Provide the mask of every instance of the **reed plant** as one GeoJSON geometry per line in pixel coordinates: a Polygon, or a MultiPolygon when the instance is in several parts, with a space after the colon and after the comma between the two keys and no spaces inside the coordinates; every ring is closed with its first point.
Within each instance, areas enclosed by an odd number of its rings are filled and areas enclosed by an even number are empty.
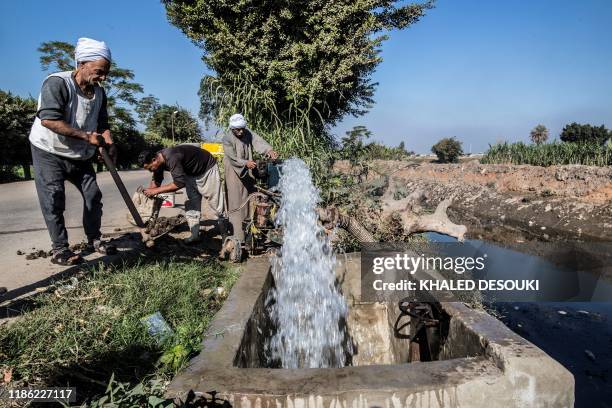
{"type": "Polygon", "coordinates": [[[579,164],[595,166],[603,166],[612,165],[612,147],[608,144],[601,144],[593,142],[580,142],[574,143],[560,142],[556,142],[541,144],[509,143],[505,142],[500,144],[491,145],[482,158],[480,163],[487,164],[526,164],[540,166],[579,164]]]}
{"type": "Polygon", "coordinates": [[[226,129],[229,117],[236,112],[243,114],[247,120],[250,128],[261,136],[279,152],[281,158],[298,157],[302,159],[310,166],[317,184],[322,182],[333,158],[335,142],[329,131],[322,114],[314,106],[314,101],[312,97],[305,99],[294,95],[286,110],[280,112],[271,91],[261,87],[245,75],[238,75],[229,82],[222,83],[218,78],[211,76],[203,78],[200,93],[207,102],[200,113],[222,129],[226,129]]]}

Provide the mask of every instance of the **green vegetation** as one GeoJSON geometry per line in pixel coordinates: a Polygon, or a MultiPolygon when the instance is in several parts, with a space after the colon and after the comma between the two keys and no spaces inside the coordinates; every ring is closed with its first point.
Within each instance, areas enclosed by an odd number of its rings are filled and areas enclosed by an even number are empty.
{"type": "Polygon", "coordinates": [[[17,165],[22,167],[24,177],[28,179],[31,178],[30,166],[31,160],[30,148],[28,140],[29,133],[36,110],[36,101],[32,98],[22,98],[0,90],[0,137],[2,141],[0,145],[0,182],[12,181],[18,178],[16,171],[17,165]]]}
{"type": "Polygon", "coordinates": [[[380,143],[374,142],[371,143],[366,146],[368,150],[368,156],[370,160],[404,160],[409,158],[414,155],[414,152],[406,150],[404,142],[402,140],[397,147],[390,147],[380,143]]]}
{"type": "Polygon", "coordinates": [[[309,163],[318,185],[326,179],[335,142],[328,129],[346,114],[359,115],[370,109],[375,86],[370,77],[381,60],[379,54],[381,45],[387,36],[382,33],[405,28],[419,20],[433,3],[402,4],[398,1],[347,2],[337,1],[288,2],[262,5],[251,1],[238,3],[226,0],[214,2],[204,1],[164,0],[168,19],[204,50],[203,62],[215,74],[203,76],[199,93],[201,100],[200,117],[225,129],[229,115],[242,112],[252,129],[268,140],[283,157],[299,156],[309,163]]]}
{"type": "Polygon", "coordinates": [[[203,114],[217,120],[220,116],[214,103],[217,98],[209,92],[211,78],[224,92],[237,93],[237,77],[266,89],[265,96],[272,100],[283,123],[290,122],[296,112],[306,113],[310,122],[334,123],[347,114],[361,114],[371,103],[375,85],[369,78],[382,59],[379,54],[381,44],[388,36],[380,34],[395,29],[403,29],[418,21],[432,5],[431,1],[420,4],[403,4],[399,1],[378,0],[363,2],[327,1],[293,2],[262,4],[250,0],[238,3],[227,0],[214,2],[204,1],[164,0],[169,20],[205,51],[203,61],[216,75],[204,77],[201,90],[203,114]]]}
{"type": "Polygon", "coordinates": [[[134,110],[138,115],[140,122],[146,126],[145,137],[148,140],[157,142],[163,145],[172,144],[176,144],[176,142],[196,142],[201,140],[202,133],[199,125],[197,119],[192,116],[190,112],[178,105],[172,106],[164,104],[160,104],[158,99],[152,95],[149,95],[140,99],[137,103],[134,110]]]}
{"type": "Polygon", "coordinates": [[[612,131],[607,130],[604,125],[599,126],[599,127],[588,124],[579,124],[573,121],[573,123],[566,125],[563,129],[560,135],[560,139],[565,142],[571,142],[603,144],[607,139],[612,138],[612,131]]]}
{"type": "Polygon", "coordinates": [[[215,261],[187,261],[171,260],[148,265],[142,264],[129,267],[100,268],[83,277],[75,287],[59,285],[54,292],[37,296],[30,310],[12,324],[0,330],[0,373],[11,372],[13,385],[44,386],[76,385],[82,397],[104,394],[111,379],[110,391],[118,395],[120,390],[133,390],[133,385],[143,381],[136,389],[150,389],[182,368],[188,359],[199,350],[204,331],[223,299],[216,296],[215,288],[224,286],[227,294],[237,277],[237,270],[227,268],[215,261]],[[172,336],[163,341],[149,335],[140,319],[159,311],[175,332],[172,336]]]}
{"type": "Polygon", "coordinates": [[[463,154],[462,145],[456,138],[452,137],[442,139],[432,146],[431,151],[436,154],[440,163],[453,163],[457,162],[459,157],[463,154]]]}
{"type": "Polygon", "coordinates": [[[536,144],[528,145],[520,142],[509,144],[510,143],[497,144],[490,146],[488,150],[481,159],[481,163],[488,164],[526,164],[540,166],[560,165],[569,164],[579,164],[599,166],[612,165],[612,146],[604,145],[597,143],[571,143],[557,142],[534,145],[536,144]]]}
{"type": "Polygon", "coordinates": [[[333,151],[334,141],[332,136],[311,120],[308,110],[292,110],[289,118],[284,121],[277,111],[275,101],[269,97],[269,91],[263,89],[258,85],[243,77],[236,78],[232,92],[224,91],[215,78],[208,77],[203,79],[210,88],[207,98],[216,106],[215,111],[218,116],[216,121],[221,129],[227,128],[227,121],[234,112],[242,112],[249,123],[249,127],[255,131],[273,146],[283,158],[297,156],[303,159],[311,168],[317,184],[324,180],[333,160],[333,151]]]}
{"type": "Polygon", "coordinates": [[[346,136],[341,140],[342,145],[337,154],[338,158],[350,161],[354,165],[365,161],[378,159],[385,160],[401,160],[409,158],[411,153],[405,150],[404,142],[401,142],[398,147],[389,147],[379,143],[373,142],[366,144],[364,141],[372,136],[372,132],[368,130],[365,126],[355,126],[351,130],[346,132],[346,136]]]}

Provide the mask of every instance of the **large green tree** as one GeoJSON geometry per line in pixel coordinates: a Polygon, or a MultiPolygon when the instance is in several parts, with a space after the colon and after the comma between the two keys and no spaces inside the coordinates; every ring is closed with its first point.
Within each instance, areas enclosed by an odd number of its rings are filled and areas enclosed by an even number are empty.
{"type": "Polygon", "coordinates": [[[268,125],[267,121],[289,123],[306,120],[309,127],[313,126],[322,131],[328,125],[333,125],[346,114],[361,115],[370,107],[376,85],[370,77],[381,60],[380,49],[390,30],[405,28],[419,20],[434,1],[415,4],[389,0],[264,0],[218,1],[196,0],[163,0],[169,20],[205,51],[203,61],[214,73],[203,78],[200,91],[201,101],[201,117],[224,124],[231,111],[252,112],[247,119],[261,126],[268,125]]]}
{"type": "Polygon", "coordinates": [[[602,144],[609,138],[612,137],[612,132],[607,129],[604,125],[599,126],[595,126],[588,124],[579,124],[575,122],[567,125],[561,130],[560,139],[565,142],[590,142],[602,144]]]}
{"type": "Polygon", "coordinates": [[[146,125],[147,121],[152,117],[155,112],[159,110],[161,106],[159,102],[158,98],[152,95],[148,95],[148,96],[141,98],[136,105],[135,110],[138,115],[140,122],[146,125]]]}
{"type": "Polygon", "coordinates": [[[172,106],[163,104],[152,111],[146,122],[146,133],[155,135],[159,138],[174,142],[197,142],[201,141],[201,130],[197,120],[189,111],[179,106],[172,106]]]}
{"type": "Polygon", "coordinates": [[[28,140],[29,132],[33,122],[36,111],[36,101],[32,98],[23,98],[1,90],[0,91],[0,164],[3,168],[3,173],[7,173],[11,174],[13,166],[23,166],[24,176],[27,179],[31,178],[30,170],[31,158],[30,148],[28,140]]]}

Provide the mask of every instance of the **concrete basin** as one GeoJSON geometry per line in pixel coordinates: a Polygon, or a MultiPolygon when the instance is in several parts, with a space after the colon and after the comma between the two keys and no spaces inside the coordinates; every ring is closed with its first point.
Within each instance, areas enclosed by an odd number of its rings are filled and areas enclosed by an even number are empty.
{"type": "Polygon", "coordinates": [[[499,321],[483,311],[471,309],[461,303],[441,303],[438,307],[442,323],[440,329],[440,345],[431,361],[408,362],[408,339],[399,337],[393,328],[400,312],[397,303],[373,303],[360,301],[360,253],[340,256],[336,272],[349,306],[348,331],[355,351],[351,366],[339,368],[305,369],[280,369],[266,354],[265,341],[275,330],[266,313],[265,303],[268,292],[274,283],[267,258],[251,259],[204,337],[202,352],[192,360],[187,368],[176,376],[168,388],[167,396],[184,399],[190,391],[198,395],[208,395],[213,390],[226,406],[250,407],[343,407],[572,407],[574,403],[574,379],[570,372],[541,350],[510,330],[499,321]]]}

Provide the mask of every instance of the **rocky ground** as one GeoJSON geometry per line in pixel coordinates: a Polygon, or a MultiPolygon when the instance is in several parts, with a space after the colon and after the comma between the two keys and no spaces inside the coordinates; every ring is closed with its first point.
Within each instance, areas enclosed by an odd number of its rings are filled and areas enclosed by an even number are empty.
{"type": "MultiPolygon", "coordinates": [[[[453,203],[447,212],[453,221],[467,225],[470,237],[499,241],[540,239],[546,241],[563,240],[612,241],[612,167],[600,167],[577,165],[542,167],[523,165],[496,165],[480,164],[476,159],[458,164],[419,163],[403,161],[375,161],[371,164],[368,179],[388,175],[390,187],[410,192],[420,189],[426,191],[429,205],[434,206],[445,198],[452,197],[453,203]]],[[[336,170],[345,171],[350,167],[345,161],[336,164],[336,170]]]]}

